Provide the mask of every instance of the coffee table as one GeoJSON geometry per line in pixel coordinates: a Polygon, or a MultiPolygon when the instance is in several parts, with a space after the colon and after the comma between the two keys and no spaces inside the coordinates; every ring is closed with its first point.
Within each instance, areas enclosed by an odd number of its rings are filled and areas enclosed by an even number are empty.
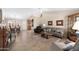
{"type": "Polygon", "coordinates": [[[41,37],[43,37],[47,39],[49,39],[50,36],[52,36],[52,34],[47,32],[43,32],[41,35],[41,37]]]}

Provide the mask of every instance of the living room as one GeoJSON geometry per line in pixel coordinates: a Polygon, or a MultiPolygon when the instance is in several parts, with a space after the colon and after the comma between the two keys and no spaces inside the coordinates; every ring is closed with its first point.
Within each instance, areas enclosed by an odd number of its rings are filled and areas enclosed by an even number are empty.
{"type": "Polygon", "coordinates": [[[72,44],[69,46],[67,47],[69,48],[65,49],[63,48],[66,47],[67,43],[69,43],[69,41],[65,41],[69,39],[66,37],[68,37],[74,40],[71,41],[75,41],[77,38],[78,37],[74,34],[71,34],[71,32],[75,32],[75,30],[72,30],[72,28],[77,19],[79,19],[78,17],[79,15],[79,8],[35,8],[37,9],[31,8],[2,8],[4,9],[0,9],[2,10],[2,15],[0,16],[3,16],[2,19],[0,26],[4,28],[4,27],[8,29],[9,35],[11,32],[11,36],[7,41],[9,42],[5,44],[6,37],[2,39],[2,42],[0,44],[2,44],[1,49],[2,50],[18,51],[60,51],[69,50],[67,51],[71,50],[72,46],[71,48],[72,44]],[[8,48],[7,46],[8,44],[8,48]],[[10,29],[11,28],[13,29],[10,29]],[[3,42],[5,43],[2,43],[3,42]]]}

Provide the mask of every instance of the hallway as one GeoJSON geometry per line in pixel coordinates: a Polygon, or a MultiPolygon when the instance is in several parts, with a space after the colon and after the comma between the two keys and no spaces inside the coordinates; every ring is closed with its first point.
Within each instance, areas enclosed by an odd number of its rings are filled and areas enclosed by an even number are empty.
{"type": "MultiPolygon", "coordinates": [[[[59,38],[53,37],[54,38],[51,37],[50,39],[46,39],[41,37],[40,34],[36,34],[31,31],[22,31],[21,33],[16,36],[16,39],[13,45],[12,46],[11,51],[49,51],[50,50],[52,45],[53,45],[53,41],[54,42],[59,38]]],[[[54,50],[55,50],[55,49],[54,48],[54,50]]]]}

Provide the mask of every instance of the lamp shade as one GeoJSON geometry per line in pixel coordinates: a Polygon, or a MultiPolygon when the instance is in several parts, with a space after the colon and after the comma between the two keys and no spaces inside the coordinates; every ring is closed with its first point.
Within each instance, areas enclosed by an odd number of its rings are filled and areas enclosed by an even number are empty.
{"type": "Polygon", "coordinates": [[[79,30],[79,21],[76,21],[73,27],[72,28],[72,29],[77,30],[79,30]]]}
{"type": "Polygon", "coordinates": [[[44,27],[47,25],[43,24],[43,28],[44,27]]]}

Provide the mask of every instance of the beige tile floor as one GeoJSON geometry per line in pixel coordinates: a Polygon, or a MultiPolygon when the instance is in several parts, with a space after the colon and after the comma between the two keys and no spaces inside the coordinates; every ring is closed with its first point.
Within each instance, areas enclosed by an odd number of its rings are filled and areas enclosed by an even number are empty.
{"type": "MultiPolygon", "coordinates": [[[[23,31],[18,35],[17,34],[16,39],[13,45],[12,46],[11,51],[49,51],[52,45],[55,41],[59,39],[59,38],[54,37],[50,37],[49,39],[42,38],[40,34],[35,34],[34,32],[30,31],[23,31]]],[[[55,49],[54,48],[54,50],[55,50],[55,49]]]]}

